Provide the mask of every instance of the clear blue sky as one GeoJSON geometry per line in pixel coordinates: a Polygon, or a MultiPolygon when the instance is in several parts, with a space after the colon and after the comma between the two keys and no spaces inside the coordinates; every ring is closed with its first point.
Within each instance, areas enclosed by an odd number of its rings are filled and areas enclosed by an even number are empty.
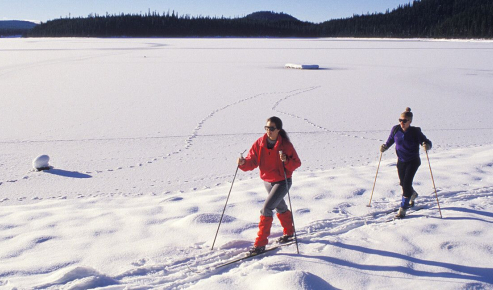
{"type": "Polygon", "coordinates": [[[25,20],[44,21],[64,17],[85,17],[92,13],[101,15],[127,13],[145,13],[149,10],[161,13],[175,10],[180,15],[221,17],[222,16],[230,18],[244,16],[257,11],[270,11],[287,13],[303,21],[308,21],[317,23],[332,19],[349,17],[355,14],[363,14],[377,12],[384,12],[388,9],[392,10],[400,5],[412,2],[412,0],[107,0],[106,0],[0,0],[0,20],[25,20]]]}

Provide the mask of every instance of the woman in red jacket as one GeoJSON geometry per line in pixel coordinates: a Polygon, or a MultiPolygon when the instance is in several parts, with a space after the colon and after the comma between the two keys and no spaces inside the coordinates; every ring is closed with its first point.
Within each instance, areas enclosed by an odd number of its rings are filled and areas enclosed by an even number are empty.
{"type": "Polygon", "coordinates": [[[302,164],[286,132],[282,127],[282,122],[280,118],[276,117],[272,117],[267,120],[265,128],[266,134],[255,142],[248,153],[247,157],[238,159],[239,168],[244,171],[249,171],[259,167],[260,175],[269,194],[261,210],[258,236],[250,253],[260,253],[265,251],[265,247],[268,243],[268,238],[273,220],[273,210],[275,209],[278,217],[283,228],[283,235],[279,240],[281,243],[286,242],[292,238],[294,234],[294,230],[292,214],[285,202],[284,198],[292,184],[292,172],[302,164]],[[287,183],[284,175],[286,173],[287,183]]]}

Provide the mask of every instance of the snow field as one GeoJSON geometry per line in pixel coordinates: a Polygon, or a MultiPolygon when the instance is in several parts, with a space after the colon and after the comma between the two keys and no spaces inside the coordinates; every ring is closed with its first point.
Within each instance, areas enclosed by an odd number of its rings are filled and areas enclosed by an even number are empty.
{"type": "MultiPolygon", "coordinates": [[[[0,288],[15,289],[153,289],[270,289],[274,287],[293,289],[493,289],[491,231],[493,219],[493,149],[490,105],[493,45],[487,41],[371,40],[341,39],[5,39],[0,46],[0,84],[2,88],[0,118],[0,156],[0,288]],[[210,249],[234,174],[236,157],[261,135],[265,120],[272,115],[281,116],[302,161],[302,167],[294,173],[291,195],[299,241],[300,256],[293,245],[225,268],[213,269],[230,258],[241,256],[255,239],[260,208],[267,194],[257,172],[238,172],[214,249],[210,249]],[[421,127],[434,146],[429,155],[443,217],[439,213],[426,156],[421,153],[422,163],[414,181],[420,209],[402,221],[389,221],[401,198],[393,149],[384,153],[370,207],[369,202],[379,156],[378,147],[384,142],[401,111],[409,105],[415,114],[413,125],[421,127]],[[47,154],[54,169],[40,172],[31,171],[31,160],[41,154],[47,154]],[[283,63],[320,63],[318,71],[285,70],[283,63]]],[[[275,217],[271,240],[281,235],[282,229],[275,217]]]]}

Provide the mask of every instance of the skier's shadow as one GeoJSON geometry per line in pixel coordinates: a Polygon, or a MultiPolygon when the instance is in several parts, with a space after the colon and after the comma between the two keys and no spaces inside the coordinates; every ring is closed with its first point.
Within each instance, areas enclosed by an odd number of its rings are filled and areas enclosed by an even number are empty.
{"type": "Polygon", "coordinates": [[[92,178],[92,176],[87,174],[75,171],[70,171],[59,169],[50,168],[49,170],[44,170],[43,172],[55,175],[57,175],[65,177],[76,178],[80,179],[85,178],[92,178]]]}
{"type": "Polygon", "coordinates": [[[461,212],[470,213],[478,215],[492,218],[493,217],[493,213],[488,212],[484,211],[475,210],[466,208],[456,207],[445,207],[441,209],[443,209],[456,211],[461,212]]]}
{"type": "MultiPolygon", "coordinates": [[[[449,278],[471,280],[490,284],[493,283],[493,278],[491,275],[493,268],[470,266],[463,265],[417,258],[402,254],[389,251],[362,247],[362,246],[346,244],[339,242],[317,241],[319,243],[324,243],[328,245],[346,250],[354,251],[368,255],[374,255],[403,260],[414,264],[418,264],[436,267],[440,267],[451,270],[450,272],[445,271],[439,272],[429,272],[422,270],[418,270],[402,266],[384,265],[360,264],[334,257],[324,256],[310,256],[310,258],[318,259],[330,263],[350,268],[354,268],[365,271],[380,272],[399,272],[419,277],[444,278],[449,278]]],[[[286,254],[290,256],[295,254],[286,254]]]]}

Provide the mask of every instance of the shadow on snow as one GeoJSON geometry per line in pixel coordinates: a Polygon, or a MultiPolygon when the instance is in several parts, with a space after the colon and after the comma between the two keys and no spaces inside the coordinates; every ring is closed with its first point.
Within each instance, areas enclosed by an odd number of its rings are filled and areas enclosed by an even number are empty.
{"type": "Polygon", "coordinates": [[[59,169],[51,169],[43,171],[43,172],[55,175],[64,176],[62,177],[79,178],[79,179],[86,178],[92,178],[92,176],[87,174],[75,171],[70,171],[59,169]]]}
{"type": "Polygon", "coordinates": [[[398,272],[419,277],[442,278],[449,278],[469,280],[492,284],[493,282],[493,276],[490,274],[493,273],[493,268],[488,268],[474,267],[435,261],[426,260],[388,251],[371,249],[355,245],[351,245],[338,242],[333,243],[320,241],[316,241],[332,246],[335,246],[343,249],[355,251],[370,255],[376,255],[399,259],[406,261],[410,263],[419,264],[429,266],[445,268],[455,272],[435,272],[415,270],[409,267],[399,266],[366,265],[360,264],[337,258],[324,256],[308,256],[306,257],[322,260],[333,264],[365,271],[380,272],[398,272]]]}

